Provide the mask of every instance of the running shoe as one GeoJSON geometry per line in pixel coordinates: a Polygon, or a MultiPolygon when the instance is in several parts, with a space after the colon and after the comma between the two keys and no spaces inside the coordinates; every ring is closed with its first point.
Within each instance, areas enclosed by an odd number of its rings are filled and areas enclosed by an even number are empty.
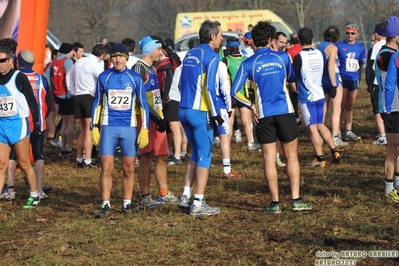
{"type": "Polygon", "coordinates": [[[190,208],[191,204],[192,204],[193,200],[192,198],[188,198],[188,196],[184,195],[183,195],[179,197],[178,207],[185,209],[186,209],[190,208]]]}
{"type": "Polygon", "coordinates": [[[339,163],[341,160],[341,156],[339,152],[335,152],[332,157],[333,157],[332,160],[333,163],[339,163]]]}
{"type": "Polygon", "coordinates": [[[178,159],[173,156],[172,155],[169,159],[168,157],[167,164],[170,165],[181,165],[183,161],[181,160],[183,159],[178,159]]]}
{"type": "Polygon", "coordinates": [[[93,169],[98,168],[98,166],[93,164],[94,163],[90,163],[88,164],[83,161],[82,164],[82,168],[87,169],[95,168],[93,169]]]}
{"type": "Polygon", "coordinates": [[[168,193],[164,196],[158,196],[157,201],[163,204],[177,204],[179,203],[179,199],[175,196],[174,195],[172,192],[168,191],[168,193]]]}
{"type": "Polygon", "coordinates": [[[376,136],[376,140],[373,143],[373,144],[383,146],[387,146],[387,141],[385,136],[384,135],[380,135],[380,134],[376,136]]]}
{"type": "Polygon", "coordinates": [[[227,174],[223,172],[222,178],[229,179],[242,178],[243,176],[244,175],[240,172],[237,172],[232,169],[231,168],[231,172],[227,174]]]}
{"type": "Polygon", "coordinates": [[[324,161],[319,162],[315,157],[314,159],[310,164],[309,162],[309,166],[313,167],[317,167],[324,168],[326,166],[326,162],[324,161]]]}
{"type": "Polygon", "coordinates": [[[152,195],[148,195],[143,198],[145,199],[140,200],[139,203],[139,207],[142,209],[151,209],[160,207],[163,204],[160,202],[158,202],[152,199],[151,196],[152,195]]]}
{"type": "Polygon", "coordinates": [[[141,211],[137,208],[131,203],[129,205],[128,203],[126,207],[123,207],[122,205],[122,213],[129,214],[141,214],[141,211]]]}
{"type": "Polygon", "coordinates": [[[346,131],[345,137],[345,141],[357,141],[361,139],[361,137],[356,135],[354,132],[350,131],[348,131],[347,133],[346,131]]]}
{"type": "Polygon", "coordinates": [[[271,202],[269,206],[268,206],[263,209],[263,213],[269,213],[267,214],[276,213],[281,213],[281,210],[280,203],[276,202],[271,202]]]}
{"type": "Polygon", "coordinates": [[[10,201],[15,200],[16,198],[16,192],[7,192],[7,191],[4,193],[2,193],[0,198],[10,201]]]}
{"type": "Polygon", "coordinates": [[[303,199],[299,198],[298,200],[293,200],[292,203],[292,210],[295,211],[303,211],[312,210],[312,205],[308,203],[306,203],[303,199]]]}
{"type": "Polygon", "coordinates": [[[333,139],[333,140],[335,147],[343,147],[348,146],[349,143],[344,141],[337,135],[338,136],[334,136],[333,139]]]}
{"type": "Polygon", "coordinates": [[[52,147],[59,148],[61,149],[62,147],[62,142],[58,140],[54,139],[51,139],[49,142],[49,143],[52,147]]]}
{"type": "Polygon", "coordinates": [[[34,197],[29,197],[27,201],[23,207],[23,209],[27,209],[34,208],[38,206],[40,202],[40,198],[39,197],[33,198],[34,197]]]}
{"type": "Polygon", "coordinates": [[[236,130],[234,132],[234,139],[236,143],[241,143],[242,141],[242,137],[240,129],[236,130]]]}
{"type": "Polygon", "coordinates": [[[286,166],[286,164],[282,162],[280,158],[277,158],[276,163],[277,167],[281,168],[286,166]]]}
{"type": "Polygon", "coordinates": [[[94,218],[98,219],[107,217],[110,211],[110,206],[108,204],[104,204],[106,205],[103,205],[98,213],[94,215],[94,218]]]}
{"type": "Polygon", "coordinates": [[[208,215],[206,216],[214,215],[220,213],[220,208],[216,207],[210,207],[210,206],[206,204],[205,200],[203,200],[201,205],[199,206],[195,206],[193,203],[190,207],[190,216],[195,216],[193,217],[208,215]]]}
{"type": "Polygon", "coordinates": [[[399,198],[398,191],[395,189],[393,189],[390,193],[386,194],[385,193],[386,200],[390,202],[399,203],[399,198]]]}

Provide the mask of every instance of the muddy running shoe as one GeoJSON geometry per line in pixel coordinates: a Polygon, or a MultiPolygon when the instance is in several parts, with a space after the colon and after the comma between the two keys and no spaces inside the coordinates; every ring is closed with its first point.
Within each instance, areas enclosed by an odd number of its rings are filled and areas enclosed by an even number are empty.
{"type": "Polygon", "coordinates": [[[281,209],[280,204],[279,202],[271,202],[269,206],[268,206],[263,209],[263,213],[267,213],[271,214],[272,213],[281,213],[281,209]]]}
{"type": "Polygon", "coordinates": [[[83,161],[82,164],[82,168],[86,169],[90,169],[94,168],[94,169],[98,168],[98,166],[93,164],[94,163],[90,163],[88,164],[83,161]]]}
{"type": "Polygon", "coordinates": [[[174,195],[172,192],[168,191],[168,193],[164,196],[158,196],[157,201],[163,204],[177,204],[179,203],[179,199],[175,196],[174,195]]]}
{"type": "Polygon", "coordinates": [[[244,175],[240,172],[237,172],[232,169],[231,168],[231,172],[227,174],[223,172],[222,178],[229,179],[242,178],[243,176],[244,175]]]}
{"type": "Polygon", "coordinates": [[[399,203],[399,198],[398,191],[395,189],[393,189],[390,193],[386,194],[385,193],[386,200],[390,202],[399,203]]]}
{"type": "Polygon", "coordinates": [[[53,147],[62,149],[60,148],[62,148],[62,144],[61,141],[55,139],[51,139],[49,142],[49,144],[53,147]]]}
{"type": "Polygon", "coordinates": [[[204,215],[208,216],[213,215],[220,213],[220,208],[216,207],[211,207],[205,203],[205,199],[200,206],[195,206],[193,203],[190,207],[190,216],[194,216],[195,217],[200,216],[204,216],[204,215]]]}
{"type": "Polygon", "coordinates": [[[314,160],[310,163],[309,164],[310,167],[317,167],[324,168],[326,166],[326,162],[324,161],[319,162],[315,157],[314,160]]]}
{"type": "Polygon", "coordinates": [[[338,136],[334,136],[333,139],[334,145],[337,147],[344,147],[349,145],[349,143],[344,141],[338,136]]]}
{"type": "Polygon", "coordinates": [[[293,200],[292,203],[292,210],[295,211],[303,211],[312,210],[312,205],[306,202],[300,198],[297,200],[293,200]]]}
{"type": "Polygon", "coordinates": [[[7,192],[7,191],[1,195],[3,199],[10,201],[11,201],[16,199],[16,192],[7,192]]]}
{"type": "Polygon", "coordinates": [[[48,196],[44,193],[46,192],[41,192],[43,193],[38,193],[38,198],[39,196],[40,200],[48,198],[48,196]]]}
{"type": "Polygon", "coordinates": [[[47,185],[43,186],[42,187],[42,191],[44,192],[48,192],[53,188],[51,186],[47,185]]]}
{"type": "Polygon", "coordinates": [[[341,160],[341,156],[339,152],[335,152],[332,157],[333,157],[332,160],[333,163],[339,163],[341,160]]]}
{"type": "Polygon", "coordinates": [[[179,197],[178,207],[181,208],[186,209],[190,208],[191,205],[193,201],[194,200],[189,198],[185,195],[183,195],[179,197]]]}
{"type": "Polygon", "coordinates": [[[356,135],[354,132],[350,131],[348,131],[347,133],[346,131],[345,137],[345,141],[357,141],[361,139],[361,137],[356,135]]]}
{"type": "Polygon", "coordinates": [[[23,209],[27,209],[34,208],[38,206],[40,202],[40,198],[39,197],[33,198],[34,197],[29,197],[27,201],[23,207],[23,209]]]}
{"type": "Polygon", "coordinates": [[[98,219],[107,217],[110,211],[110,206],[108,204],[104,204],[106,205],[103,205],[98,213],[94,215],[94,218],[98,219]]]}
{"type": "Polygon", "coordinates": [[[126,207],[123,207],[122,205],[122,213],[129,214],[141,214],[141,211],[137,208],[131,203],[129,205],[128,203],[126,207]]]}
{"type": "Polygon", "coordinates": [[[142,209],[151,209],[160,207],[163,204],[160,202],[158,202],[152,199],[151,196],[152,195],[148,195],[144,197],[144,199],[139,201],[139,207],[142,209]]]}
{"type": "Polygon", "coordinates": [[[276,163],[277,167],[281,168],[286,166],[286,164],[282,162],[280,158],[279,157],[276,161],[276,163]]]}

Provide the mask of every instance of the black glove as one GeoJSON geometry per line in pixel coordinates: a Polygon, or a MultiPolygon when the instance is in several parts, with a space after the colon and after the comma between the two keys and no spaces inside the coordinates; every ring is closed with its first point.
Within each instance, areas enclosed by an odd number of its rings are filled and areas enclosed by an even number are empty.
{"type": "Polygon", "coordinates": [[[334,99],[337,93],[337,86],[332,86],[330,93],[330,96],[333,100],[334,99]]]}
{"type": "Polygon", "coordinates": [[[168,47],[168,46],[164,41],[163,39],[158,36],[154,35],[149,36],[154,40],[156,40],[156,43],[160,43],[162,45],[162,49],[166,50],[168,47]]]}
{"type": "Polygon", "coordinates": [[[40,129],[40,125],[39,123],[35,123],[33,131],[30,136],[30,141],[32,142],[36,142],[40,140],[42,135],[42,133],[40,129]]]}
{"type": "Polygon", "coordinates": [[[166,124],[164,119],[161,119],[156,122],[158,126],[157,131],[162,133],[163,132],[167,131],[166,130],[166,124]]]}
{"type": "Polygon", "coordinates": [[[217,115],[217,116],[212,117],[212,120],[215,126],[216,127],[217,127],[224,123],[225,122],[221,116],[217,115]]]}

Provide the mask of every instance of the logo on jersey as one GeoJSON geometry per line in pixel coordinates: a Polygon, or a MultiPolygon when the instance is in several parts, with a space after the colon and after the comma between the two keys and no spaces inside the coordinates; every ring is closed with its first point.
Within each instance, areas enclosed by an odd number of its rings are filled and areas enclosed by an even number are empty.
{"type": "Polygon", "coordinates": [[[53,75],[55,75],[60,76],[61,74],[59,71],[59,67],[57,66],[53,66],[53,72],[54,70],[53,75]]]}

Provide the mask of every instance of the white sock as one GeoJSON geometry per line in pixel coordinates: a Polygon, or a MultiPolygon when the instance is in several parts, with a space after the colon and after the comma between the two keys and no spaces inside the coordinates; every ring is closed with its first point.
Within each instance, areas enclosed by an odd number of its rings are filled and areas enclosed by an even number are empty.
{"type": "Polygon", "coordinates": [[[231,171],[230,159],[222,159],[223,168],[223,172],[226,174],[229,174],[231,171]]]}
{"type": "Polygon", "coordinates": [[[279,160],[280,158],[280,153],[277,152],[276,155],[276,159],[279,160]]]}
{"type": "Polygon", "coordinates": [[[252,141],[251,143],[249,143],[247,144],[248,148],[250,148],[254,147],[254,145],[252,141]]]}
{"type": "Polygon", "coordinates": [[[187,155],[187,152],[183,152],[182,150],[181,155],[181,157],[183,157],[187,155]]]}
{"type": "Polygon", "coordinates": [[[394,184],[393,180],[389,181],[388,182],[385,178],[385,193],[388,194],[394,189],[394,184]]]}
{"type": "Polygon", "coordinates": [[[37,191],[33,191],[35,192],[30,192],[30,197],[34,198],[38,197],[38,195],[37,191]]]}
{"type": "Polygon", "coordinates": [[[188,186],[184,186],[183,196],[184,195],[185,195],[189,198],[193,197],[192,196],[192,188],[188,186]]]}
{"type": "Polygon", "coordinates": [[[108,205],[110,209],[110,206],[111,208],[110,201],[103,201],[103,203],[102,207],[105,207],[103,206],[108,205]]]}
{"type": "Polygon", "coordinates": [[[88,160],[84,160],[84,161],[87,165],[91,164],[92,160],[90,159],[88,160]]]}
{"type": "Polygon", "coordinates": [[[193,204],[196,206],[201,206],[203,201],[204,201],[204,194],[196,194],[195,193],[194,198],[193,204]]]}
{"type": "Polygon", "coordinates": [[[177,159],[181,159],[181,154],[176,154],[173,156],[177,159]]]}
{"type": "Polygon", "coordinates": [[[395,173],[394,178],[394,188],[397,190],[399,190],[399,173],[395,173]]]}
{"type": "Polygon", "coordinates": [[[131,204],[131,200],[129,200],[123,199],[123,207],[126,208],[128,204],[131,204]]]}
{"type": "Polygon", "coordinates": [[[83,157],[82,158],[78,158],[75,160],[79,163],[82,163],[83,161],[83,157]]]}

